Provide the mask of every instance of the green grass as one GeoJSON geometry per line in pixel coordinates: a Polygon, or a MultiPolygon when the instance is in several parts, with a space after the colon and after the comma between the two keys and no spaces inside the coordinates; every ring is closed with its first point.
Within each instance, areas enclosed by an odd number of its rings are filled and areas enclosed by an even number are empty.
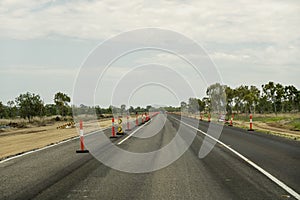
{"type": "Polygon", "coordinates": [[[300,118],[295,118],[297,119],[294,119],[290,122],[287,124],[290,125],[293,129],[294,130],[300,131],[300,118]]]}
{"type": "Polygon", "coordinates": [[[276,116],[278,117],[255,117],[255,120],[257,121],[266,122],[264,123],[273,122],[278,122],[284,120],[291,120],[291,118],[280,116],[276,116]]]}
{"type": "MultiPolygon", "coordinates": [[[[270,124],[274,124],[276,126],[284,128],[291,130],[295,130],[300,131],[300,114],[298,113],[291,114],[289,113],[282,113],[277,115],[273,114],[268,114],[264,115],[260,114],[253,114],[253,122],[261,122],[270,124]]],[[[234,119],[237,120],[247,122],[249,122],[249,115],[243,114],[238,114],[240,115],[235,115],[234,119]]]]}
{"type": "MultiPolygon", "coordinates": [[[[249,121],[249,115],[242,114],[236,115],[238,114],[234,115],[234,120],[243,121],[249,121]]],[[[229,117],[227,116],[225,117],[228,119],[232,118],[231,117],[230,115],[229,117]]]]}
{"type": "MultiPolygon", "coordinates": [[[[253,115],[253,121],[258,121],[266,123],[275,122],[284,121],[288,120],[289,121],[293,119],[294,118],[289,117],[279,116],[275,117],[263,116],[259,116],[253,115]]],[[[248,121],[250,120],[249,116],[245,117],[245,115],[241,116],[240,114],[239,116],[235,116],[235,119],[238,120],[244,121],[248,121]]]]}

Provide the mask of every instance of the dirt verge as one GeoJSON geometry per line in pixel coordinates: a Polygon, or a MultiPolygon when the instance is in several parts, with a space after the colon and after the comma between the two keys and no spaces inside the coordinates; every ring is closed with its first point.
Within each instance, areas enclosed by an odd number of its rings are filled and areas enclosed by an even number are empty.
{"type": "MultiPolygon", "coordinates": [[[[257,121],[254,120],[253,125],[253,129],[256,131],[268,134],[276,135],[282,137],[288,138],[294,140],[300,141],[300,131],[295,130],[291,130],[288,126],[283,126],[279,124],[281,123],[272,123],[257,121]]],[[[239,120],[234,120],[233,122],[233,126],[239,127],[245,129],[249,129],[249,122],[247,122],[239,120]]],[[[201,118],[197,115],[189,114],[183,114],[188,117],[200,119],[201,118]]],[[[213,118],[212,117],[211,121],[217,121],[217,119],[213,118]]],[[[173,114],[181,114],[182,116],[182,113],[178,112],[173,114]]],[[[207,121],[207,118],[204,118],[205,121],[207,121]]],[[[288,116],[283,115],[283,116],[288,117],[288,116]]],[[[221,123],[223,122],[219,122],[217,123],[221,123]]]]}
{"type": "MultiPolygon", "coordinates": [[[[0,161],[8,157],[15,155],[35,149],[41,148],[49,145],[53,144],[78,136],[78,132],[77,132],[76,128],[58,129],[56,128],[66,122],[56,122],[55,124],[40,127],[20,128],[9,128],[1,129],[0,136],[0,144],[1,148],[0,155],[0,161]]],[[[111,125],[111,120],[106,119],[99,121],[92,121],[84,124],[84,132],[86,133],[108,127],[111,125]]]]}

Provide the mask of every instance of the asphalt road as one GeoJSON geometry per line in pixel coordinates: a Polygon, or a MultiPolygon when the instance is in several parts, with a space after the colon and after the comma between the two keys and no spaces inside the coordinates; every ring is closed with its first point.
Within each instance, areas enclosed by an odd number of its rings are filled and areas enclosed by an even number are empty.
{"type": "MultiPolygon", "coordinates": [[[[204,136],[198,132],[188,149],[172,164],[157,171],[142,173],[129,173],[116,170],[106,166],[89,154],[76,154],[79,144],[78,139],[60,145],[4,162],[0,164],[0,199],[156,199],[273,199],[293,199],[292,196],[265,176],[221,145],[217,144],[207,156],[199,160],[198,156],[199,150],[204,140],[204,136]]],[[[224,127],[220,140],[227,144],[256,163],[296,191],[300,192],[299,163],[300,149],[299,143],[254,132],[250,133],[237,128],[224,127]]],[[[132,165],[129,158],[116,153],[112,147],[115,145],[124,150],[139,153],[155,151],[167,146],[174,139],[177,131],[186,143],[190,138],[184,136],[193,136],[194,131],[186,126],[179,126],[179,122],[172,116],[159,115],[137,131],[137,127],[126,135],[136,131],[133,136],[119,144],[127,135],[113,140],[114,145],[104,140],[98,141],[104,134],[110,136],[110,130],[90,135],[86,138],[94,155],[99,156],[114,164],[118,164],[125,169],[128,165],[132,165]]],[[[146,158],[139,163],[149,169],[156,168],[158,163],[167,159],[178,151],[174,148],[167,153],[158,153],[152,158],[152,162],[148,162],[146,158]]],[[[200,122],[199,129],[206,131],[208,126],[208,122],[200,122]]],[[[199,123],[193,119],[184,118],[184,122],[195,125],[199,123]]],[[[177,143],[179,148],[184,143],[177,143]]]]}

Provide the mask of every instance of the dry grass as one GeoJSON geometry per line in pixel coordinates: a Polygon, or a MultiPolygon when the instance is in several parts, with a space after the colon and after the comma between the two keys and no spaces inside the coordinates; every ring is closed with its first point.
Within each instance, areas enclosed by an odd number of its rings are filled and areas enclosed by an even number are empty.
{"type": "MultiPolygon", "coordinates": [[[[273,114],[257,114],[253,115],[253,128],[257,131],[279,136],[295,140],[300,140],[300,132],[297,128],[299,125],[300,114],[298,113],[289,113],[285,114],[278,114],[277,115],[273,114]],[[296,123],[298,124],[294,125],[292,125],[296,123]]],[[[244,129],[249,129],[249,116],[244,114],[237,117],[237,115],[233,121],[233,125],[244,129]]],[[[184,114],[182,115],[186,116],[199,119],[200,118],[198,115],[188,114],[184,114]]],[[[217,117],[213,117],[212,116],[211,121],[217,121],[217,117]]],[[[207,121],[207,115],[203,120],[207,121]]],[[[174,114],[180,114],[182,113],[178,112],[174,114]]]]}
{"type": "MultiPolygon", "coordinates": [[[[298,113],[282,113],[278,114],[254,114],[253,117],[253,128],[258,131],[266,133],[280,136],[296,140],[300,140],[300,132],[299,128],[300,122],[300,114],[298,113]]],[[[244,128],[249,128],[249,116],[245,115],[240,115],[239,117],[238,115],[234,121],[234,125],[244,128]]]]}
{"type": "MultiPolygon", "coordinates": [[[[1,148],[0,155],[0,160],[7,157],[29,151],[35,149],[41,148],[51,144],[57,143],[64,140],[72,138],[78,136],[78,132],[76,128],[62,129],[57,129],[57,127],[62,125],[67,122],[53,122],[49,123],[45,126],[40,126],[32,124],[25,123],[27,128],[12,128],[1,130],[0,135],[0,144],[1,148]]],[[[84,132],[86,133],[97,130],[107,127],[111,125],[111,120],[104,119],[106,120],[95,121],[91,121],[84,124],[84,132]]],[[[23,120],[14,120],[14,122],[23,123],[23,120]]],[[[4,119],[0,122],[4,125],[4,119]]],[[[9,123],[11,121],[5,121],[9,123]]]]}
{"type": "MultiPolygon", "coordinates": [[[[278,128],[280,127],[273,126],[267,123],[258,121],[254,121],[256,122],[253,122],[253,129],[257,131],[262,132],[269,134],[277,135],[283,137],[284,137],[295,140],[300,140],[300,132],[291,130],[288,128],[284,127],[278,128]]],[[[234,126],[240,127],[245,129],[249,129],[249,122],[241,121],[234,121],[234,126]]]]}
{"type": "MultiPolygon", "coordinates": [[[[1,148],[0,155],[0,160],[10,156],[36,149],[68,139],[78,136],[78,131],[76,128],[62,129],[57,129],[57,127],[63,125],[67,121],[61,121],[59,122],[53,121],[53,118],[45,118],[41,120],[36,118],[30,125],[26,120],[21,119],[11,120],[0,120],[0,125],[8,124],[11,122],[20,124],[26,128],[16,128],[0,129],[0,144],[1,148]]],[[[288,125],[284,126],[279,124],[275,127],[274,122],[279,123],[275,119],[273,115],[267,116],[255,116],[253,125],[255,130],[288,138],[298,140],[300,140],[300,131],[290,130],[288,125]],[[257,119],[268,119],[272,122],[263,120],[259,121],[257,119]]],[[[84,123],[84,133],[86,133],[101,129],[106,128],[111,126],[111,119],[102,119],[100,120],[95,120],[84,123]]],[[[281,118],[278,120],[284,124],[288,124],[285,119],[298,119],[299,115],[281,115],[283,114],[275,116],[281,118]]],[[[249,126],[249,121],[240,119],[238,120],[234,120],[234,126],[236,126],[247,129],[249,126]]],[[[199,119],[199,116],[189,114],[187,116],[199,119]]],[[[217,121],[217,118],[212,118],[211,121],[217,121]]],[[[127,119],[123,119],[123,123],[125,123],[127,119]]],[[[134,120],[134,116],[129,119],[134,120]]],[[[203,120],[207,120],[206,116],[203,120]]],[[[118,123],[116,119],[114,123],[118,123]]]]}
{"type": "MultiPolygon", "coordinates": [[[[35,149],[41,148],[65,140],[75,137],[79,135],[78,131],[75,127],[66,129],[57,129],[57,127],[61,126],[71,120],[71,118],[68,118],[62,121],[56,122],[53,117],[43,118],[44,119],[35,118],[31,124],[27,120],[19,119],[10,120],[2,119],[0,121],[0,125],[6,125],[10,123],[17,123],[18,125],[22,125],[23,128],[12,128],[0,129],[0,144],[1,148],[0,155],[0,160],[8,157],[35,149]]],[[[111,119],[109,118],[98,120],[93,120],[86,122],[84,122],[83,126],[85,134],[97,130],[106,128],[111,126],[111,119]]],[[[123,123],[125,123],[127,119],[123,119],[123,123]]],[[[130,120],[136,119],[130,117],[130,120]]],[[[118,119],[115,119],[116,124],[118,119]]]]}

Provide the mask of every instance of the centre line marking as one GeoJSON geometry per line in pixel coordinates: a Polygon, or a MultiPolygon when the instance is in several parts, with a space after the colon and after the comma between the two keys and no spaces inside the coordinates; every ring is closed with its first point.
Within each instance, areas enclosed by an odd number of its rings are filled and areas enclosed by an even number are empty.
{"type": "Polygon", "coordinates": [[[210,138],[223,146],[236,155],[242,159],[253,167],[264,175],[275,183],[279,186],[297,199],[300,200],[300,195],[295,191],[284,183],[268,172],[255,163],[238,152],[224,143],[217,139],[213,137],[199,129],[192,126],[184,122],[179,120],[172,116],[169,116],[172,118],[189,127],[200,132],[206,136],[210,138]]]}
{"type": "Polygon", "coordinates": [[[148,123],[152,120],[150,118],[150,120],[141,126],[130,134],[125,138],[118,143],[116,144],[118,145],[122,144],[124,142],[128,139],[134,134],[148,123]]]}

